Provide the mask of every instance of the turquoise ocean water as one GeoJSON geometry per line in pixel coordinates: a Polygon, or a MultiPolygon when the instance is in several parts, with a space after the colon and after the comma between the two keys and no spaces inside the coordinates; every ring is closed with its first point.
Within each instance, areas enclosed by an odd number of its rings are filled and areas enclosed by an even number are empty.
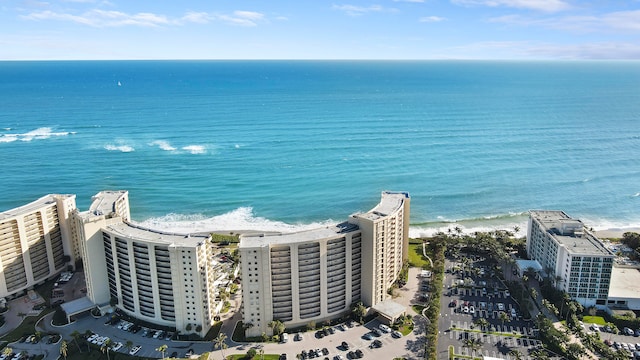
{"type": "Polygon", "coordinates": [[[408,190],[412,197],[412,235],[418,235],[457,225],[469,230],[525,225],[527,209],[560,209],[596,228],[636,226],[640,224],[640,62],[484,62],[428,61],[422,62],[332,61],[89,61],[85,62],[0,62],[0,210],[12,209],[49,193],[76,193],[79,208],[86,209],[93,194],[106,189],[129,189],[133,219],[146,225],[179,231],[226,229],[296,230],[345,219],[349,214],[370,209],[378,202],[382,190],[408,190]]]}

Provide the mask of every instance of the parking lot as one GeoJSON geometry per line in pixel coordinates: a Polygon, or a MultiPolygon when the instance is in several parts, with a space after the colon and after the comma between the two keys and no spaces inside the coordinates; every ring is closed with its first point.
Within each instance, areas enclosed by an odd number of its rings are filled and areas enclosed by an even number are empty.
{"type": "Polygon", "coordinates": [[[512,299],[507,288],[500,280],[495,271],[495,264],[479,255],[460,254],[470,260],[466,267],[457,259],[447,258],[445,264],[444,288],[441,303],[441,316],[439,322],[440,334],[438,344],[438,354],[447,354],[450,346],[454,347],[454,353],[458,355],[482,355],[509,359],[509,352],[517,349],[526,358],[530,351],[540,346],[540,342],[534,338],[533,322],[522,319],[519,305],[512,299]],[[467,344],[476,340],[480,343],[475,349],[467,344]]]}

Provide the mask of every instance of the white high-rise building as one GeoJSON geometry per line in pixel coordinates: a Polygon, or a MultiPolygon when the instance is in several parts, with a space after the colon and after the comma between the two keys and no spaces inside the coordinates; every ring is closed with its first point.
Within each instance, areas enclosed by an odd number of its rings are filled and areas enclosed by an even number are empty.
{"type": "Polygon", "coordinates": [[[273,320],[280,320],[288,327],[302,326],[312,321],[318,323],[341,316],[350,311],[351,305],[361,300],[368,307],[386,300],[389,287],[396,281],[408,254],[408,234],[410,210],[410,198],[407,192],[383,192],[380,203],[367,213],[352,215],[346,222],[324,228],[285,234],[254,234],[241,236],[240,245],[243,297],[243,322],[250,325],[247,329],[246,336],[256,336],[272,331],[267,325],[273,320]]]}
{"type": "Polygon", "coordinates": [[[531,259],[536,260],[541,264],[543,272],[552,277],[556,287],[568,293],[570,297],[586,307],[593,306],[605,306],[607,302],[614,256],[602,243],[599,239],[588,230],[580,220],[573,219],[561,211],[539,210],[532,210],[529,217],[526,246],[528,255],[531,259]]]}
{"type": "Polygon", "coordinates": [[[69,265],[73,265],[76,259],[74,255],[78,253],[74,248],[69,218],[76,207],[75,200],[75,195],[47,195],[29,204],[0,213],[0,297],[9,297],[24,293],[24,291],[55,277],[69,265]]]}
{"type": "Polygon", "coordinates": [[[197,333],[202,336],[212,327],[218,307],[216,301],[215,276],[212,263],[213,256],[210,236],[166,233],[133,225],[127,221],[130,217],[127,191],[105,191],[94,196],[90,209],[75,216],[85,271],[88,298],[95,304],[104,305],[111,303],[132,317],[156,324],[172,327],[183,333],[197,333]]]}

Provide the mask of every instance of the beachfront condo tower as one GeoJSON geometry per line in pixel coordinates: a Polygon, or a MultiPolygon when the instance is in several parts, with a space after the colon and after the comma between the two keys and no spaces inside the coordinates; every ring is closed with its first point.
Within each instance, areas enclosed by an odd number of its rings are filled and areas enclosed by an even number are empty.
{"type": "Polygon", "coordinates": [[[88,211],[76,213],[75,218],[85,271],[87,295],[91,303],[104,307],[113,305],[128,315],[148,322],[174,328],[183,334],[194,333],[203,336],[210,329],[221,306],[220,302],[216,300],[217,290],[214,285],[216,274],[212,266],[213,252],[210,235],[190,235],[162,232],[130,224],[128,191],[104,191],[95,195],[88,211]]]}
{"type": "Polygon", "coordinates": [[[311,322],[320,323],[342,316],[349,312],[352,305],[360,301],[366,306],[371,307],[388,299],[387,291],[396,281],[408,254],[408,236],[410,209],[410,198],[407,192],[383,192],[380,203],[368,212],[350,216],[348,220],[339,224],[311,230],[284,234],[254,234],[241,236],[239,248],[241,260],[243,307],[243,319],[247,336],[259,336],[263,333],[271,333],[268,323],[278,319],[288,327],[304,326],[311,322]]]}
{"type": "Polygon", "coordinates": [[[538,260],[544,272],[555,285],[555,287],[569,294],[572,299],[577,301],[586,307],[593,306],[600,306],[604,307],[607,303],[613,263],[615,257],[603,244],[599,239],[588,230],[580,220],[573,219],[561,211],[531,210],[528,223],[526,247],[528,255],[532,260],[538,260]]]}
{"type": "Polygon", "coordinates": [[[69,266],[73,266],[77,252],[73,247],[72,236],[72,230],[69,226],[69,218],[76,207],[75,195],[47,195],[35,201],[20,207],[0,213],[0,298],[11,297],[24,294],[27,290],[56,276],[69,266]]]}

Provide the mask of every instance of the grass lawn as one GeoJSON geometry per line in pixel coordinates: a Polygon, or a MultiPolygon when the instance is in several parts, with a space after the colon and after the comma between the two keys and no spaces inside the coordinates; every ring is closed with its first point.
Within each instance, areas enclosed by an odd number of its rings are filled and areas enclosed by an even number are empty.
{"type": "Polygon", "coordinates": [[[423,257],[422,250],[422,244],[410,244],[408,251],[408,259],[410,266],[415,267],[423,268],[430,265],[427,259],[423,257]]]}
{"type": "Polygon", "coordinates": [[[413,331],[413,325],[409,326],[403,326],[398,329],[399,332],[403,334],[403,336],[405,336],[409,334],[413,331]]]}
{"type": "Polygon", "coordinates": [[[606,322],[603,317],[599,316],[584,316],[583,318],[583,322],[586,323],[591,323],[599,325],[606,325],[606,322]]]}
{"type": "Polygon", "coordinates": [[[7,334],[1,339],[8,342],[14,342],[20,339],[24,335],[31,335],[35,333],[35,325],[38,320],[42,317],[49,313],[55,311],[52,309],[47,309],[39,314],[38,316],[28,316],[24,318],[22,322],[18,327],[7,334]]]}

